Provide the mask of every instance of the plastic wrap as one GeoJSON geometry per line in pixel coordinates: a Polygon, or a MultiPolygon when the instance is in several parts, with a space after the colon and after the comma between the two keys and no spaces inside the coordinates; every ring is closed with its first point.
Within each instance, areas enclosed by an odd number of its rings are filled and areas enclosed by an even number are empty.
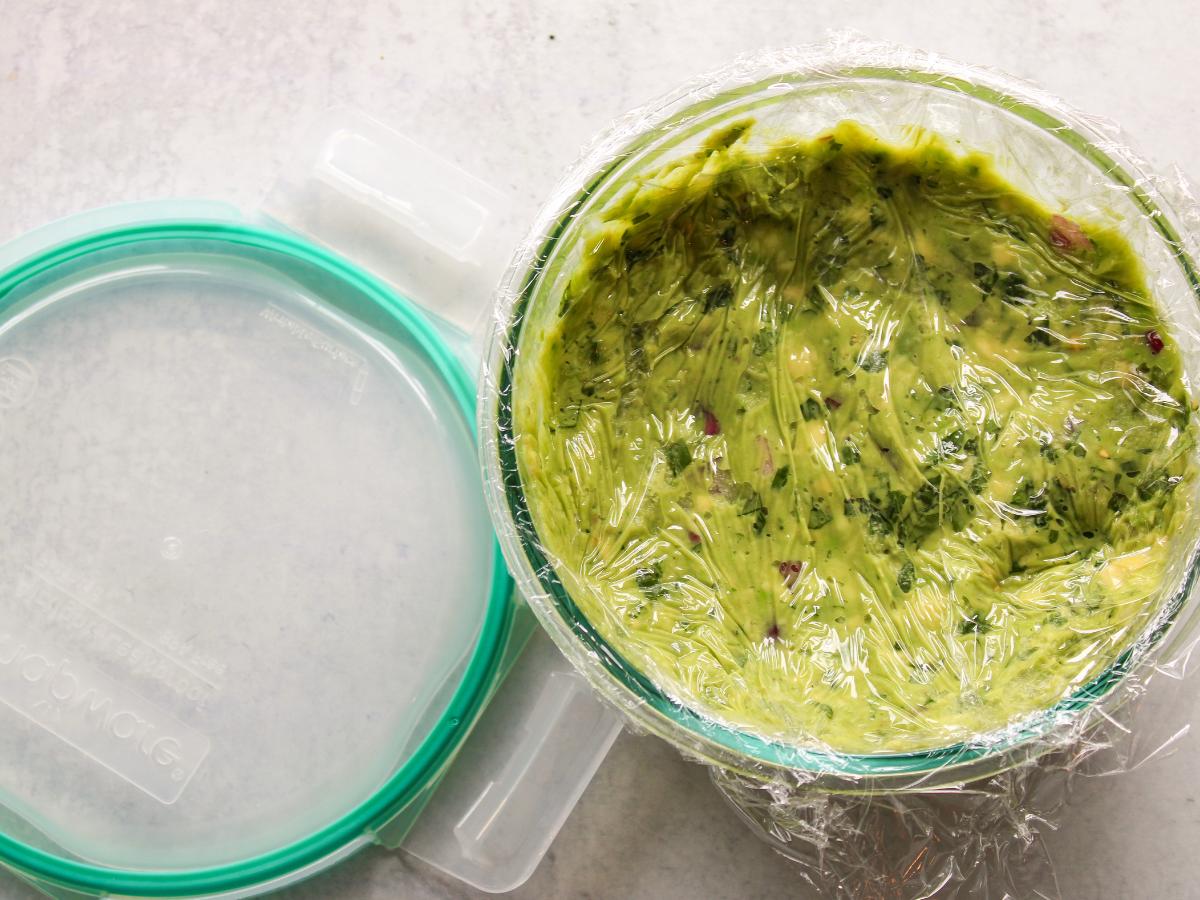
{"type": "Polygon", "coordinates": [[[1134,703],[1155,681],[1182,676],[1195,635],[1197,456],[1193,418],[1200,317],[1193,264],[1197,212],[1183,179],[1154,177],[1114,130],[1013,79],[912,51],[844,37],[824,46],[754,55],[623,118],[589,150],[556,191],[515,259],[498,304],[480,417],[491,505],[508,561],[535,611],[574,664],[637,724],[713,767],[714,781],[752,826],[833,894],[894,896],[1055,892],[1037,835],[1075,771],[1120,771],[1157,752],[1182,731],[1133,723],[1134,703]]]}

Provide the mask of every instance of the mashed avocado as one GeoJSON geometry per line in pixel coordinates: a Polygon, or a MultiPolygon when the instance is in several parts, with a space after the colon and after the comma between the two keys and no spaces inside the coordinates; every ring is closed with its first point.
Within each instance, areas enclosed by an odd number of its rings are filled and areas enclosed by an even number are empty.
{"type": "Polygon", "coordinates": [[[1121,236],[1055,215],[1001,180],[984,156],[956,154],[932,136],[898,147],[848,122],[816,139],[750,150],[747,123],[714,135],[702,149],[639,181],[608,208],[562,291],[557,320],[524,350],[514,394],[518,459],[529,508],[540,539],[574,601],[607,641],[672,697],[707,716],[768,737],[855,753],[928,749],[992,730],[1053,704],[1100,674],[1144,627],[1157,606],[1170,533],[1178,527],[1189,492],[1195,436],[1177,348],[1161,322],[1133,252],[1121,236]]]}

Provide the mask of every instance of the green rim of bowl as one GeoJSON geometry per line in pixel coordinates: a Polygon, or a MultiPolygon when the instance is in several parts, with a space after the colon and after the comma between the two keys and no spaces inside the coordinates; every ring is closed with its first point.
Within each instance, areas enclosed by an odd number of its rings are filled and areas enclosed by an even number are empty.
{"type": "MultiPolygon", "coordinates": [[[[883,776],[927,773],[1015,750],[1107,695],[1168,630],[1196,582],[1200,560],[1194,553],[1182,584],[1136,642],[1126,648],[1105,671],[1051,708],[1034,713],[1015,726],[945,747],[904,753],[847,754],[780,743],[722,724],[672,700],[600,635],[570,596],[541,548],[522,487],[513,438],[513,352],[506,353],[500,368],[497,417],[499,466],[506,500],[524,553],[562,620],[617,684],[658,714],[715,748],[775,766],[843,776],[883,776]]],[[[672,127],[688,126],[682,137],[713,127],[704,114],[787,81],[803,84],[827,78],[907,82],[966,95],[1020,118],[1061,141],[1126,190],[1166,242],[1199,301],[1200,277],[1174,226],[1136,178],[1109,155],[1066,122],[1027,101],[983,84],[936,72],[864,66],[813,76],[781,74],[725,91],[699,105],[676,112],[622,148],[566,207],[525,273],[511,313],[504,346],[517,348],[526,312],[551,257],[580,208],[632,154],[672,127]]]]}
{"type": "MultiPolygon", "coordinates": [[[[511,625],[511,582],[497,542],[493,542],[490,587],[486,610],[472,654],[460,682],[438,722],[404,764],[369,798],[325,827],[287,846],[237,862],[197,869],[161,870],[124,870],[89,864],[38,849],[0,833],[0,861],[32,877],[75,890],[130,896],[176,897],[215,894],[247,888],[284,878],[317,863],[386,825],[439,775],[474,725],[497,675],[511,625]]],[[[473,382],[427,318],[409,301],[373,277],[334,254],[292,236],[240,223],[176,220],[102,230],[50,248],[0,274],[0,315],[13,292],[31,279],[68,264],[85,263],[92,254],[120,249],[136,254],[140,245],[154,244],[156,250],[173,242],[206,242],[236,251],[267,251],[311,266],[370,301],[389,316],[414,342],[448,386],[469,428],[473,425],[476,403],[473,382]]]]}

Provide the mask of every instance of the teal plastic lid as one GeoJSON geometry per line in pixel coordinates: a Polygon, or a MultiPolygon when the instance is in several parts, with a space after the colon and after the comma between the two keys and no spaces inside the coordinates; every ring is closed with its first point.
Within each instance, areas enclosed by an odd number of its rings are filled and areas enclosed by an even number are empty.
{"type": "Polygon", "coordinates": [[[354,266],[302,239],[234,221],[162,220],[95,230],[17,259],[0,272],[0,478],[6,497],[0,536],[0,861],[45,882],[91,893],[169,897],[226,892],[277,881],[359,846],[437,779],[492,688],[510,623],[510,586],[488,521],[474,444],[474,388],[437,328],[409,302],[354,266]]]}

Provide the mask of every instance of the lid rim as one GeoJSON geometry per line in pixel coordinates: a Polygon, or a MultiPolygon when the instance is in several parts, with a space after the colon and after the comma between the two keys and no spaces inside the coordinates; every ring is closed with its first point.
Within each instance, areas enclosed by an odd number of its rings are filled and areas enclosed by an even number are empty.
{"type": "MultiPolygon", "coordinates": [[[[493,536],[491,581],[485,614],[461,680],[438,722],[398,770],[365,801],[312,834],[269,852],[219,866],[172,870],[120,870],[74,860],[31,846],[0,831],[0,862],[36,879],[71,889],[108,892],[132,896],[185,896],[218,894],[266,883],[322,861],[354,841],[383,827],[440,775],[474,725],[495,680],[511,628],[512,583],[497,541],[493,536]]],[[[51,246],[0,273],[0,319],[7,296],[24,282],[65,263],[100,251],[147,242],[202,239],[267,250],[303,260],[364,294],[411,335],[437,373],[449,387],[459,410],[466,418],[472,442],[476,441],[474,388],[461,363],[429,321],[412,302],[370,274],[332,252],[293,235],[239,222],[175,219],[103,229],[51,246]]]]}

